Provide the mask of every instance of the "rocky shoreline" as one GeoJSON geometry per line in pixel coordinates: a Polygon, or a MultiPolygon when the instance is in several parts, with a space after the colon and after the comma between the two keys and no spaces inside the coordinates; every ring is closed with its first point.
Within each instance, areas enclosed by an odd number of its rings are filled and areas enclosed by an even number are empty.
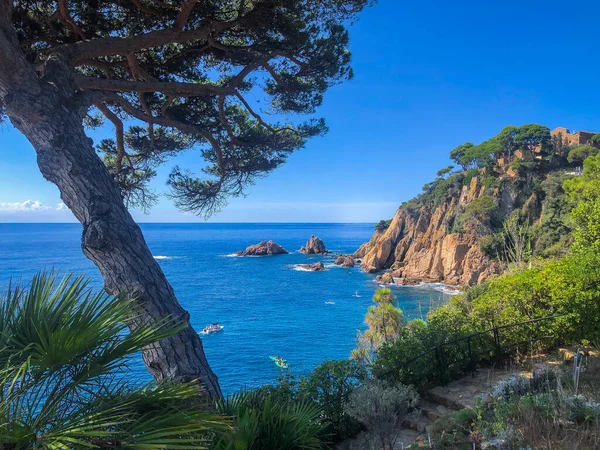
{"type": "MultiPolygon", "coordinates": [[[[345,268],[354,268],[358,266],[368,273],[384,270],[384,272],[377,274],[374,281],[383,285],[417,285],[421,283],[435,282],[444,282],[444,280],[427,278],[414,278],[403,276],[403,272],[394,267],[377,270],[372,266],[373,262],[377,262],[377,256],[388,244],[390,238],[389,229],[384,232],[376,231],[370,241],[363,244],[354,254],[335,253],[327,249],[324,242],[312,234],[305,245],[298,250],[305,255],[312,255],[329,256],[334,260],[333,265],[345,268]]],[[[263,240],[257,244],[251,245],[242,251],[235,252],[235,256],[271,256],[289,254],[287,250],[272,240],[263,240]]],[[[327,270],[323,261],[311,263],[294,264],[295,268],[302,271],[315,272],[323,272],[327,270]]],[[[452,284],[461,284],[459,283],[447,283],[447,290],[453,290],[452,284]]],[[[394,227],[394,220],[389,227],[394,227]]]]}

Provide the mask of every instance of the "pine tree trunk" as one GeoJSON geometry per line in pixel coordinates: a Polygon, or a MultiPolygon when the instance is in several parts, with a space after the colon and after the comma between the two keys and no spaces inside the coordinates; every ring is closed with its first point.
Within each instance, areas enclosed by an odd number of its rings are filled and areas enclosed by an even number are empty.
{"type": "Polygon", "coordinates": [[[0,20],[0,101],[13,125],[23,133],[35,149],[39,168],[43,176],[58,187],[63,201],[83,226],[82,251],[98,268],[104,279],[106,290],[112,293],[127,293],[136,296],[130,326],[132,330],[141,324],[154,323],[166,317],[172,317],[188,325],[183,331],[144,350],[143,359],[148,369],[158,382],[169,380],[198,381],[204,386],[210,398],[220,398],[221,393],[217,378],[210,368],[204,353],[201,339],[189,324],[189,314],[180,306],[171,286],[150,251],[139,228],[124,205],[118,188],[101,160],[95,152],[91,140],[85,135],[82,120],[89,104],[84,95],[74,89],[70,79],[71,69],[60,61],[60,55],[53,61],[49,60],[43,77],[39,76],[22,55],[11,26],[0,20]]]}

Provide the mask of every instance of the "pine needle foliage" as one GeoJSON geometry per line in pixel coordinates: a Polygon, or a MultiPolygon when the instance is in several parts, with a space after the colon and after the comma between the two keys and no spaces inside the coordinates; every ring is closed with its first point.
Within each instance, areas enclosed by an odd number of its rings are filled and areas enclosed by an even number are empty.
{"type": "MultiPolygon", "coordinates": [[[[11,3],[14,37],[27,60],[54,85],[56,72],[69,81],[63,93],[77,98],[77,107],[93,116],[100,114],[114,130],[114,137],[101,142],[97,149],[119,187],[127,204],[147,209],[158,200],[150,185],[160,166],[181,152],[192,149],[198,153],[199,164],[192,173],[189,168],[174,168],[169,177],[170,195],[181,210],[207,216],[222,208],[229,197],[243,196],[250,184],[285,163],[290,154],[302,148],[309,139],[323,134],[328,130],[324,120],[315,114],[329,88],[353,77],[348,27],[373,0],[77,0],[68,1],[23,0],[11,3]]],[[[85,126],[96,125],[98,121],[85,119],[85,126]]]]}
{"type": "Polygon", "coordinates": [[[375,293],[372,300],[376,304],[369,307],[366,314],[365,319],[368,329],[359,334],[357,348],[352,351],[352,358],[368,365],[372,364],[376,352],[382,345],[392,342],[398,338],[403,324],[403,316],[402,312],[398,307],[398,303],[396,298],[390,289],[386,288],[380,288],[375,293]]]}

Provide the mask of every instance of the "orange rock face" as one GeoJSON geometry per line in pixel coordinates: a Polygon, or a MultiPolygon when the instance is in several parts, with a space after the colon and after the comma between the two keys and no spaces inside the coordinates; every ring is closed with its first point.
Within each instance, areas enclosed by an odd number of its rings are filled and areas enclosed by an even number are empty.
{"type": "Polygon", "coordinates": [[[491,260],[480,250],[479,235],[475,229],[466,229],[459,233],[451,233],[447,229],[457,215],[463,210],[465,205],[484,195],[484,188],[475,176],[470,185],[463,188],[459,196],[447,198],[433,209],[423,206],[417,211],[401,208],[396,213],[388,229],[384,232],[375,233],[370,242],[363,245],[354,255],[362,257],[361,267],[368,272],[376,272],[390,267],[395,277],[399,278],[398,283],[408,284],[420,281],[437,282],[460,285],[472,285],[480,283],[490,276],[500,272],[500,264],[491,260]]]}

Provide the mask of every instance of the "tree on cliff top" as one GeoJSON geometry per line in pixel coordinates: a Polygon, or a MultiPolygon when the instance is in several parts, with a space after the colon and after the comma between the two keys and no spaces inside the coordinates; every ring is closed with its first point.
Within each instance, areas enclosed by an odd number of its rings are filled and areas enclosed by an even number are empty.
{"type": "Polygon", "coordinates": [[[516,143],[520,146],[520,148],[529,152],[529,156],[534,160],[534,152],[536,148],[540,148],[541,152],[547,152],[551,139],[550,131],[549,128],[538,124],[526,124],[518,128],[514,138],[516,143]]]}
{"type": "MultiPolygon", "coordinates": [[[[82,250],[98,266],[109,292],[125,292],[135,297],[130,327],[135,328],[170,315],[189,325],[189,317],[179,304],[168,281],[148,249],[140,231],[127,210],[124,203],[149,207],[155,199],[147,187],[156,167],[180,151],[195,148],[206,163],[203,179],[176,167],[168,178],[172,197],[182,210],[207,215],[223,206],[228,195],[242,195],[248,184],[283,164],[290,153],[302,147],[307,139],[327,130],[322,119],[310,119],[302,123],[268,119],[265,109],[279,117],[314,113],[329,86],[352,77],[346,25],[368,4],[370,0],[86,0],[0,0],[0,111],[33,144],[42,175],[58,186],[63,201],[83,225],[82,250]],[[95,150],[84,128],[97,125],[105,118],[114,125],[115,138],[103,140],[95,150]]],[[[166,379],[200,380],[211,397],[221,396],[217,378],[209,368],[198,335],[188,326],[180,333],[151,346],[144,352],[145,364],[159,382],[166,379]]]]}
{"type": "Polygon", "coordinates": [[[474,144],[470,142],[466,142],[465,144],[462,144],[455,148],[450,152],[450,157],[453,161],[462,166],[463,170],[467,170],[470,166],[470,162],[464,159],[466,153],[470,148],[474,147],[474,144]]]}
{"type": "Polygon", "coordinates": [[[582,163],[587,157],[597,155],[600,149],[589,145],[582,145],[571,150],[568,154],[567,161],[570,163],[582,163]]]}

